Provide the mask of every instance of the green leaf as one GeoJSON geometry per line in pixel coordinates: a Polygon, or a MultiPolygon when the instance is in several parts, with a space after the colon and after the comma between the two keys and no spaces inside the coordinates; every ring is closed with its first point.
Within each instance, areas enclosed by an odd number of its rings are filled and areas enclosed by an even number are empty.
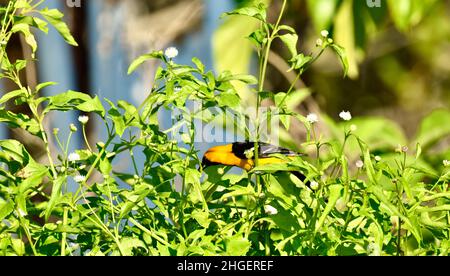
{"type": "Polygon", "coordinates": [[[334,44],[333,43],[330,47],[334,50],[340,59],[342,65],[344,70],[344,77],[348,75],[349,71],[349,62],[347,54],[345,49],[342,47],[338,45],[334,44]]]}
{"type": "Polygon", "coordinates": [[[287,47],[289,50],[292,56],[292,57],[296,57],[298,55],[297,46],[298,40],[299,38],[297,34],[284,34],[286,35],[281,35],[280,38],[287,47]]]}
{"type": "Polygon", "coordinates": [[[43,183],[43,181],[44,177],[48,176],[49,169],[45,166],[36,162],[32,159],[31,158],[27,166],[22,170],[17,173],[18,176],[25,179],[19,186],[19,193],[24,193],[28,191],[28,190],[36,187],[43,183]]]}
{"type": "Polygon", "coordinates": [[[34,24],[33,25],[43,32],[47,34],[48,32],[48,23],[41,19],[37,17],[33,17],[34,24]]]}
{"type": "Polygon", "coordinates": [[[143,249],[147,249],[146,244],[145,246],[144,242],[137,238],[129,237],[123,237],[120,242],[121,246],[121,248],[123,251],[122,253],[126,256],[132,256],[133,254],[133,249],[137,249],[141,248],[143,249]]]}
{"type": "Polygon", "coordinates": [[[14,211],[14,203],[11,201],[4,202],[6,201],[4,201],[0,201],[0,221],[4,221],[2,220],[6,218],[14,211]]]}
{"type": "Polygon", "coordinates": [[[116,133],[118,135],[121,137],[122,137],[127,127],[126,125],[124,116],[123,116],[112,102],[107,99],[106,100],[111,106],[110,111],[109,109],[108,113],[110,117],[109,118],[113,121],[116,133]]]}
{"type": "Polygon", "coordinates": [[[61,196],[61,189],[63,184],[67,182],[67,176],[63,175],[57,178],[57,179],[53,181],[52,191],[49,202],[48,201],[47,207],[45,211],[45,220],[48,221],[48,220],[51,215],[56,204],[59,200],[61,196]]]}
{"type": "Polygon", "coordinates": [[[49,101],[48,105],[44,111],[44,114],[54,110],[62,111],[66,111],[77,110],[85,112],[94,112],[104,117],[106,112],[101,102],[98,97],[92,98],[87,94],[73,91],[69,91],[62,94],[56,95],[51,97],[47,97],[46,100],[49,101]]]}
{"type": "Polygon", "coordinates": [[[102,174],[105,175],[110,175],[110,172],[111,174],[113,168],[112,167],[111,162],[106,158],[102,158],[100,161],[99,165],[99,169],[102,174]]]}
{"type": "Polygon", "coordinates": [[[433,112],[423,120],[420,126],[416,139],[421,144],[423,149],[427,149],[434,145],[442,139],[447,138],[450,134],[450,111],[443,109],[441,110],[437,110],[433,112]]]}
{"type": "Polygon", "coordinates": [[[89,113],[91,112],[99,114],[103,119],[104,117],[106,112],[98,96],[97,95],[94,99],[90,99],[83,103],[77,106],[76,105],[76,109],[84,112],[89,113]]]}
{"type": "Polygon", "coordinates": [[[290,61],[292,68],[293,69],[298,70],[305,69],[313,59],[311,56],[305,56],[303,53],[293,57],[290,61]]]}
{"type": "Polygon", "coordinates": [[[198,210],[194,210],[191,215],[200,225],[206,229],[209,227],[211,220],[209,217],[209,213],[198,210]]]}
{"type": "Polygon", "coordinates": [[[258,49],[262,47],[262,45],[266,43],[267,41],[267,33],[264,31],[266,30],[258,29],[250,34],[248,37],[248,38],[258,49]]]}
{"type": "Polygon", "coordinates": [[[194,57],[192,60],[192,61],[197,67],[202,74],[205,72],[205,66],[198,58],[194,57]]]}
{"type": "Polygon", "coordinates": [[[338,184],[334,184],[329,187],[330,192],[327,205],[324,210],[319,219],[316,225],[315,230],[316,233],[320,230],[328,216],[335,207],[337,202],[341,196],[341,191],[342,191],[344,187],[342,185],[338,184]]]}
{"type": "Polygon", "coordinates": [[[24,242],[20,239],[11,239],[11,244],[13,249],[18,256],[24,256],[26,252],[25,250],[25,246],[24,242]]]}
{"type": "Polygon", "coordinates": [[[234,109],[238,108],[240,105],[240,97],[235,93],[231,91],[227,91],[229,92],[224,92],[219,94],[217,97],[217,101],[221,107],[228,107],[234,109]]]}
{"type": "Polygon", "coordinates": [[[15,140],[2,140],[4,141],[0,141],[0,148],[2,148],[3,152],[7,154],[11,158],[15,161],[19,162],[20,164],[24,165],[28,164],[28,163],[31,158],[29,154],[21,143],[15,140]]]}
{"type": "Polygon", "coordinates": [[[44,82],[46,83],[42,83],[37,85],[35,91],[36,89],[36,93],[37,93],[43,89],[47,87],[57,85],[57,83],[55,82],[44,82]]]}
{"type": "Polygon", "coordinates": [[[31,134],[36,136],[41,137],[40,135],[41,133],[39,123],[34,119],[32,119],[26,115],[22,114],[16,114],[12,112],[4,110],[0,110],[0,122],[3,122],[8,124],[10,128],[20,128],[24,130],[25,130],[31,134]]]}
{"type": "Polygon", "coordinates": [[[383,203],[386,207],[392,214],[401,218],[405,223],[408,228],[412,233],[416,239],[416,240],[420,242],[421,240],[421,235],[419,229],[412,223],[410,219],[401,213],[396,206],[392,204],[390,200],[387,198],[382,189],[382,187],[375,185],[371,185],[373,186],[369,187],[369,192],[373,193],[379,201],[383,203]]]}
{"type": "Polygon", "coordinates": [[[416,148],[416,159],[419,159],[421,157],[422,153],[422,147],[420,143],[417,143],[416,148]]]}
{"type": "Polygon", "coordinates": [[[55,28],[64,39],[67,43],[73,46],[78,46],[77,42],[75,40],[71,34],[69,29],[66,23],[62,21],[63,16],[64,16],[61,12],[56,9],[50,9],[46,8],[40,11],[40,12],[43,17],[55,28]]]}
{"type": "Polygon", "coordinates": [[[128,75],[132,74],[135,70],[145,62],[148,60],[155,59],[165,60],[164,59],[164,53],[161,51],[155,51],[148,54],[143,55],[134,60],[130,66],[128,70],[128,75]]]}
{"type": "Polygon", "coordinates": [[[36,52],[37,48],[37,43],[33,34],[31,33],[29,25],[24,23],[18,23],[20,24],[16,24],[12,27],[11,32],[14,33],[20,32],[24,35],[26,43],[32,48],[33,55],[36,52]]]}
{"type": "Polygon", "coordinates": [[[27,65],[27,61],[25,60],[19,60],[21,59],[17,60],[16,61],[14,65],[15,68],[17,72],[18,72],[24,69],[27,65]]]}
{"type": "Polygon", "coordinates": [[[257,78],[251,75],[241,74],[231,75],[233,74],[228,74],[224,75],[220,75],[217,80],[223,82],[227,81],[231,81],[236,80],[242,82],[246,84],[253,85],[257,84],[258,82],[257,78]]]}
{"type": "Polygon", "coordinates": [[[265,6],[261,3],[257,6],[244,7],[233,11],[225,13],[225,15],[240,15],[245,16],[252,17],[261,21],[265,22],[267,17],[266,10],[265,6]]]}
{"type": "Polygon", "coordinates": [[[8,93],[3,96],[0,100],[0,104],[3,104],[15,98],[19,97],[26,96],[27,92],[25,88],[17,90],[8,93]]]}
{"type": "Polygon", "coordinates": [[[241,235],[237,235],[226,239],[225,245],[226,243],[226,255],[231,256],[245,256],[249,251],[251,246],[251,242],[247,239],[241,236],[241,235]]]}

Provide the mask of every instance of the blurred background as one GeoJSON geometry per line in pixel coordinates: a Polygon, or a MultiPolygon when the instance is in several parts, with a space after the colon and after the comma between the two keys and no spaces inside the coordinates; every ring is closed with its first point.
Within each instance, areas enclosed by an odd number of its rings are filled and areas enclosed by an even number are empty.
{"type": "MultiPolygon", "coordinates": [[[[336,120],[341,110],[350,110],[354,116],[365,118],[384,118],[379,127],[370,129],[372,136],[381,135],[386,124],[390,124],[391,139],[407,143],[421,135],[422,119],[439,110],[434,120],[440,120],[436,127],[447,136],[442,155],[449,156],[450,124],[450,0],[290,0],[284,23],[295,27],[300,37],[299,48],[308,55],[313,50],[322,30],[329,30],[332,37],[347,50],[350,63],[350,75],[344,79],[338,58],[329,51],[303,77],[297,88],[309,88],[310,97],[299,105],[299,111],[305,115],[310,112],[317,112],[336,120]]],[[[39,34],[38,62],[31,66],[22,77],[31,86],[41,82],[54,81],[59,84],[45,91],[47,95],[57,94],[71,89],[105,97],[113,101],[124,100],[137,105],[144,100],[152,84],[156,63],[148,63],[136,74],[127,77],[127,68],[133,59],[152,50],[176,46],[180,53],[176,63],[189,63],[194,55],[204,62],[208,69],[217,71],[230,70],[236,73],[255,73],[255,56],[251,44],[245,37],[252,32],[257,23],[245,17],[220,18],[222,13],[250,3],[246,0],[104,0],[87,1],[47,0],[44,5],[59,9],[66,14],[66,19],[80,47],[68,47],[53,29],[48,35],[39,34]]],[[[280,44],[275,45],[271,55],[267,89],[273,91],[286,91],[295,76],[285,61],[289,58],[289,52],[280,44]]],[[[30,148],[39,154],[39,142],[19,131],[1,127],[0,138],[25,139],[30,148]]],[[[79,114],[59,115],[48,121],[48,129],[58,128],[67,129],[69,124],[76,121],[79,114]]],[[[18,58],[28,57],[28,49],[18,37],[9,49],[10,54],[18,58]]],[[[270,20],[275,21],[282,4],[281,0],[267,0],[270,20]]],[[[97,121],[91,120],[88,134],[93,138],[104,137],[104,129],[97,121]]],[[[295,126],[290,136],[292,141],[300,141],[303,133],[295,126]]],[[[252,103],[252,94],[242,87],[241,96],[245,102],[252,103]]],[[[80,148],[82,138],[78,137],[71,149],[80,148]]],[[[9,83],[2,83],[2,90],[13,91],[9,83]]]]}

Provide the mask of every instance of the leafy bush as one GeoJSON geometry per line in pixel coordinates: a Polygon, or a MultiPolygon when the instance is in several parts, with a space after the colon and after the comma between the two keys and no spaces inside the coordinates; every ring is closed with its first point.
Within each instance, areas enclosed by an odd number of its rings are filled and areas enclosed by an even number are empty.
{"type": "MultiPolygon", "coordinates": [[[[24,60],[11,61],[5,51],[12,34],[20,32],[35,53],[38,46],[30,29],[36,28],[46,33],[48,23],[54,26],[69,44],[77,45],[62,20],[63,15],[57,10],[41,9],[41,3],[28,0],[15,0],[0,9],[2,24],[0,36],[2,78],[15,82],[19,89],[4,94],[0,101],[0,121],[13,128],[20,128],[41,139],[45,145],[48,163],[38,163],[18,140],[0,140],[0,255],[314,255],[449,255],[449,162],[441,162],[450,152],[438,145],[450,132],[448,128],[449,111],[437,111],[424,121],[416,140],[421,142],[414,151],[406,147],[409,143],[396,125],[377,118],[358,118],[349,122],[335,123],[324,115],[319,116],[328,123],[330,131],[328,137],[319,133],[315,126],[316,118],[299,115],[290,103],[299,92],[292,89],[283,93],[274,93],[263,90],[270,47],[274,40],[280,39],[292,53],[291,66],[300,76],[327,49],[334,50],[342,61],[344,72],[348,69],[345,51],[323,32],[317,43],[315,55],[306,55],[297,51],[298,36],[292,28],[280,24],[286,5],[284,0],[283,11],[275,25],[267,22],[264,5],[245,7],[228,14],[255,18],[261,27],[249,36],[257,50],[259,58],[259,76],[234,75],[226,71],[216,76],[194,57],[193,66],[176,64],[171,53],[156,51],[140,57],[130,66],[129,74],[148,59],[158,59],[164,65],[157,70],[154,84],[148,97],[139,108],[122,100],[116,103],[106,100],[108,107],[104,106],[99,98],[72,91],[49,97],[41,97],[38,92],[54,83],[39,84],[35,89],[23,86],[18,75],[27,66],[24,60]],[[252,171],[236,174],[220,167],[201,168],[201,159],[195,146],[195,121],[200,118],[209,122],[215,116],[205,116],[211,106],[245,117],[235,81],[257,86],[252,89],[257,95],[257,111],[265,99],[275,103],[269,114],[278,117],[288,130],[291,120],[300,120],[307,130],[308,138],[301,148],[313,157],[289,159],[280,164],[259,166],[256,149],[256,166],[252,171]],[[72,136],[80,127],[84,134],[88,117],[80,117],[80,126],[71,125],[69,129],[46,132],[43,122],[51,112],[81,111],[102,118],[109,138],[90,149],[86,136],[86,148],[70,154],[67,149],[72,136]],[[157,115],[163,108],[183,115],[173,128],[182,130],[182,143],[173,139],[159,124],[157,115]],[[123,158],[131,158],[135,174],[119,172],[112,163],[123,158]],[[13,101],[18,105],[27,105],[33,116],[14,113],[6,109],[6,104],[13,101]],[[50,134],[58,141],[59,151],[55,153],[49,143],[50,134]],[[300,171],[307,177],[305,184],[289,172],[300,171]],[[60,131],[71,132],[65,144],[59,140],[60,131]],[[134,155],[141,152],[145,157],[143,164],[137,164],[134,155]],[[200,103],[201,108],[195,112],[190,112],[189,103],[200,103]],[[72,193],[68,188],[73,178],[78,185],[72,193]]],[[[239,131],[259,141],[260,137],[261,117],[256,117],[256,134],[245,124],[239,131]]]]}

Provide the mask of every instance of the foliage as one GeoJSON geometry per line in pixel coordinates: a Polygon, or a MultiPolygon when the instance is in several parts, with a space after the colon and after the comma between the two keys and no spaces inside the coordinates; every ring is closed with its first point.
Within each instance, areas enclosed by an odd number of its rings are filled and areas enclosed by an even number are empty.
{"type": "MultiPolygon", "coordinates": [[[[268,23],[264,5],[245,7],[228,14],[250,17],[259,22],[259,28],[249,36],[259,55],[259,76],[234,75],[229,72],[213,75],[196,57],[192,61],[194,66],[177,64],[161,51],[155,51],[139,58],[129,67],[129,74],[148,59],[157,59],[164,65],[156,71],[156,82],[145,102],[139,108],[123,101],[114,103],[106,99],[108,108],[96,97],[73,91],[50,97],[39,97],[39,90],[54,83],[43,83],[33,89],[22,85],[18,76],[27,64],[24,60],[11,61],[5,51],[12,34],[20,31],[34,52],[38,49],[31,28],[47,32],[47,23],[41,16],[56,28],[69,44],[76,44],[62,20],[62,14],[55,10],[40,9],[41,2],[16,0],[1,8],[2,28],[0,35],[2,77],[16,82],[18,89],[5,94],[0,100],[0,121],[13,128],[22,128],[43,141],[46,147],[48,164],[38,163],[20,142],[12,140],[0,141],[0,255],[302,255],[449,255],[449,168],[430,164],[450,153],[434,148],[449,133],[445,118],[450,116],[447,111],[438,111],[425,120],[417,137],[419,142],[414,153],[406,147],[407,141],[394,125],[372,118],[337,124],[324,116],[332,131],[328,138],[319,134],[313,122],[296,113],[290,104],[297,92],[294,87],[283,93],[273,93],[264,90],[269,52],[273,41],[280,39],[293,55],[289,62],[298,77],[329,48],[335,51],[342,61],[344,72],[348,67],[345,50],[322,33],[314,55],[305,55],[297,50],[298,36],[292,28],[280,24],[286,2],[276,24],[268,23]],[[228,168],[213,167],[203,170],[194,142],[196,134],[194,121],[200,118],[209,122],[215,116],[203,116],[210,106],[225,109],[244,116],[240,98],[234,85],[235,81],[258,86],[251,91],[257,95],[256,107],[260,107],[264,99],[271,98],[276,105],[271,111],[289,129],[291,119],[302,121],[310,136],[303,146],[304,150],[313,152],[314,157],[290,159],[281,164],[259,167],[257,146],[255,142],[256,167],[250,173],[232,174],[228,168]],[[78,131],[77,126],[71,124],[69,139],[64,143],[59,140],[59,130],[48,133],[42,124],[50,112],[81,111],[102,118],[109,137],[92,148],[86,138],[86,148],[70,154],[67,149],[72,134],[78,131]],[[158,123],[158,113],[164,109],[181,114],[180,119],[173,127],[181,132],[183,143],[174,140],[158,123]],[[135,170],[133,174],[118,171],[113,165],[114,160],[130,157],[135,170]],[[7,111],[5,103],[29,106],[32,116],[7,111]],[[49,144],[49,135],[53,135],[59,146],[59,152],[53,152],[49,144]],[[308,179],[304,184],[291,174],[293,170],[302,172],[308,179]],[[137,164],[133,156],[141,152],[145,157],[144,164],[137,164]],[[201,109],[191,112],[188,105],[194,102],[201,103],[201,109]],[[77,184],[75,192],[68,189],[73,178],[77,184]],[[398,143],[403,144],[396,152],[392,146],[398,143]],[[359,166],[352,166],[355,153],[359,166]],[[45,193],[49,186],[53,192],[45,193]]],[[[255,138],[259,140],[260,121],[257,117],[255,138]]],[[[84,134],[86,118],[79,118],[84,134]]],[[[242,132],[251,135],[249,126],[243,126],[242,132]]]]}

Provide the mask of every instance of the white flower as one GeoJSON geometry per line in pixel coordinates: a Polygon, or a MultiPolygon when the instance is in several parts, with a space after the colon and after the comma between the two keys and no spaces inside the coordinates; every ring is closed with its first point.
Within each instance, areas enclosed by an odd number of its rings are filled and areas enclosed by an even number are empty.
{"type": "Polygon", "coordinates": [[[329,35],[329,31],[327,30],[322,30],[321,33],[322,37],[327,38],[329,35]]]}
{"type": "Polygon", "coordinates": [[[382,159],[380,156],[375,156],[375,161],[380,162],[382,159]]]}
{"type": "Polygon", "coordinates": [[[352,118],[352,116],[350,112],[346,111],[342,111],[339,115],[339,117],[345,121],[350,121],[352,118]]]}
{"type": "Polygon", "coordinates": [[[267,204],[264,208],[266,214],[271,215],[276,215],[278,214],[278,210],[272,206],[268,205],[267,204]]]}
{"type": "Polygon", "coordinates": [[[320,186],[318,182],[314,181],[312,181],[310,185],[310,187],[313,191],[317,191],[318,190],[320,186]]]}
{"type": "Polygon", "coordinates": [[[320,47],[323,46],[323,39],[317,39],[316,44],[316,46],[320,47]]]}
{"type": "Polygon", "coordinates": [[[178,48],[172,47],[170,47],[165,50],[165,56],[170,59],[172,59],[177,57],[179,53],[177,49],[178,48]]]}
{"type": "Polygon", "coordinates": [[[351,132],[356,132],[358,129],[358,127],[354,124],[353,123],[350,127],[351,132]]]}
{"type": "Polygon", "coordinates": [[[312,124],[318,123],[319,121],[318,115],[314,113],[310,113],[312,114],[309,114],[306,118],[309,123],[312,124]]]}
{"type": "Polygon", "coordinates": [[[86,181],[86,176],[82,175],[78,175],[74,177],[74,181],[77,183],[82,183],[86,181]]]}
{"type": "Polygon", "coordinates": [[[364,162],[362,160],[358,160],[356,163],[356,167],[360,169],[362,169],[364,166],[364,162]]]}
{"type": "Polygon", "coordinates": [[[443,163],[445,167],[450,167],[450,161],[448,160],[444,160],[443,163]]]}
{"type": "Polygon", "coordinates": [[[174,92],[179,92],[183,89],[182,88],[181,86],[177,86],[174,88],[174,92]]]}
{"type": "Polygon", "coordinates": [[[78,120],[81,124],[86,125],[88,123],[89,119],[89,117],[87,116],[79,116],[78,120]]]}
{"type": "Polygon", "coordinates": [[[82,160],[81,159],[80,155],[76,153],[71,153],[68,157],[68,161],[70,162],[74,162],[82,160]]]}

